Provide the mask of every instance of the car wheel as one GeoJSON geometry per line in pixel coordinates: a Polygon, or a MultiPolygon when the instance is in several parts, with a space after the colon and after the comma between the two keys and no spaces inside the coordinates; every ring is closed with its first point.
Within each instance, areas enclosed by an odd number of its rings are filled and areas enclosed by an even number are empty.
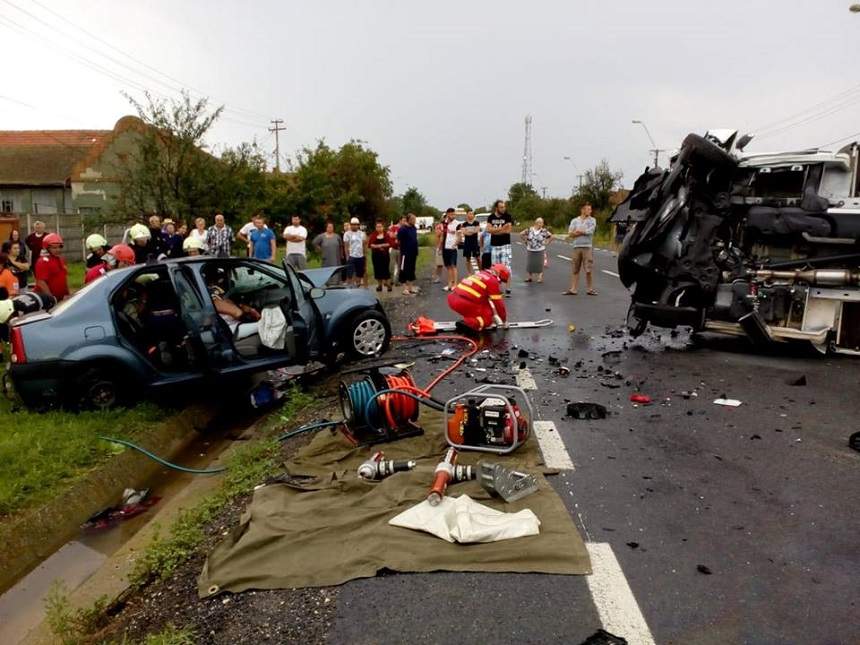
{"type": "Polygon", "coordinates": [[[100,369],[91,369],[86,371],[81,379],[79,402],[82,408],[101,410],[109,409],[119,404],[121,400],[121,387],[118,381],[100,369]]]}
{"type": "Polygon", "coordinates": [[[351,322],[349,328],[349,353],[358,358],[366,358],[383,353],[388,347],[390,340],[390,329],[387,321],[383,315],[374,311],[367,311],[355,317],[351,322]]]}

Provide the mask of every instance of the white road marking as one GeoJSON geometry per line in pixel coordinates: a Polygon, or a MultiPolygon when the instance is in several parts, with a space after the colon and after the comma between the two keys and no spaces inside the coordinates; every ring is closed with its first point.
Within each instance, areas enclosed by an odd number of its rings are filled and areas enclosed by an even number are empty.
{"type": "Polygon", "coordinates": [[[603,269],[602,272],[611,276],[618,278],[620,278],[620,276],[619,274],[612,271],[607,270],[603,269]]]}
{"type": "Polygon", "coordinates": [[[516,373],[516,381],[518,386],[524,390],[538,390],[537,385],[535,380],[528,368],[518,369],[516,373]]]}
{"type": "Polygon", "coordinates": [[[613,634],[623,637],[632,645],[654,645],[655,641],[625,576],[609,543],[585,543],[591,560],[593,573],[586,580],[601,621],[603,628],[613,634]]]}
{"type": "Polygon", "coordinates": [[[559,470],[574,470],[574,465],[561,437],[553,422],[544,420],[537,420],[533,422],[534,433],[537,439],[543,456],[544,462],[547,468],[559,470]]]}
{"type": "Polygon", "coordinates": [[[572,261],[572,258],[562,255],[557,255],[558,258],[569,261],[572,261]]]}

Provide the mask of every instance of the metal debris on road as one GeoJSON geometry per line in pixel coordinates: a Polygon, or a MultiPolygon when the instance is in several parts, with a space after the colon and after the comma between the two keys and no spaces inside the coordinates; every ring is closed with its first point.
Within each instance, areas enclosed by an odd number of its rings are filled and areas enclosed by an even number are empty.
{"type": "Polygon", "coordinates": [[[712,402],[718,405],[730,407],[738,407],[743,403],[739,400],[722,397],[717,399],[712,402]]]}
{"type": "Polygon", "coordinates": [[[600,404],[587,402],[575,402],[567,404],[567,415],[579,420],[588,419],[592,420],[601,419],[605,419],[607,415],[607,411],[606,407],[600,404]]]}

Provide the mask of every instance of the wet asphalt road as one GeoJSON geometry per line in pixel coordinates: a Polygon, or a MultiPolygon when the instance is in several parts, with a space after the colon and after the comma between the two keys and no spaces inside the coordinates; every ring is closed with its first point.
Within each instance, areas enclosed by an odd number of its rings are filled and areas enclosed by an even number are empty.
{"type": "MultiPolygon", "coordinates": [[[[691,345],[684,334],[649,333],[636,343],[613,332],[621,328],[627,305],[626,291],[614,276],[614,257],[597,252],[597,297],[560,295],[569,277],[568,246],[553,245],[545,285],[523,284],[524,250],[515,246],[515,276],[508,305],[511,320],[553,317],[556,326],[541,331],[507,331],[507,342],[532,351],[544,361],[527,361],[539,388],[533,397],[541,418],[555,421],[575,465],[575,472],[550,478],[587,540],[611,545],[656,643],[860,643],[860,456],[846,448],[847,437],[860,428],[860,360],[814,356],[804,351],[756,352],[742,341],[709,339],[691,345]],[[565,399],[603,403],[612,413],[605,421],[575,421],[564,418],[565,399]],[[583,361],[568,379],[558,378],[545,359],[552,354],[571,367],[583,361]],[[636,407],[627,399],[637,386],[655,400],[651,406],[636,407]],[[723,394],[744,401],[738,409],[714,405],[712,401],[723,394]],[[806,386],[787,384],[805,374],[806,386]],[[696,397],[682,398],[682,391],[696,392],[696,397]]],[[[411,642],[415,643],[580,642],[602,625],[584,577],[438,573],[388,576],[351,582],[341,587],[331,643],[411,642]]],[[[415,305],[437,319],[451,319],[438,285],[415,305]]],[[[465,389],[474,382],[464,372],[439,388],[440,396],[465,389]]]]}

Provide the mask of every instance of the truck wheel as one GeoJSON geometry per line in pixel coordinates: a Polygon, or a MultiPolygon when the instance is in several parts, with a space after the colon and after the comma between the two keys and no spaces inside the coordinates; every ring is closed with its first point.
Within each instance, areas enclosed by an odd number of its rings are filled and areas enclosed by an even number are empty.
{"type": "Polygon", "coordinates": [[[84,373],[80,381],[79,400],[80,407],[87,409],[104,410],[114,407],[120,403],[122,398],[121,386],[116,378],[109,375],[107,371],[97,368],[91,368],[84,373]]]}
{"type": "Polygon", "coordinates": [[[368,358],[383,353],[388,347],[391,335],[390,328],[387,321],[383,315],[375,311],[367,311],[354,317],[349,325],[348,350],[351,355],[357,358],[368,358]]]}

